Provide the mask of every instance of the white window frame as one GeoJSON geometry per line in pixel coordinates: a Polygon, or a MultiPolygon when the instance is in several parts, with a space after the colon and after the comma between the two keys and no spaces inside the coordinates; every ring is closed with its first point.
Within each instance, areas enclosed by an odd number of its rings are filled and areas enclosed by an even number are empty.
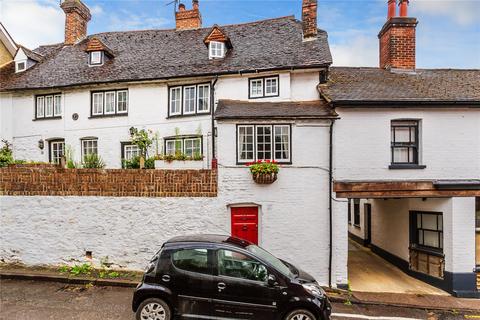
{"type": "Polygon", "coordinates": [[[177,86],[173,87],[170,87],[169,92],[169,116],[174,116],[183,114],[182,113],[182,104],[183,94],[182,86],[177,86]],[[174,100],[173,99],[173,91],[177,91],[177,89],[179,93],[181,95],[174,100]],[[173,111],[172,108],[173,104],[175,101],[175,108],[173,111]],[[176,104],[178,103],[179,105],[176,104]]]}
{"type": "Polygon", "coordinates": [[[122,160],[129,160],[133,159],[133,158],[141,155],[141,153],[140,149],[137,145],[133,144],[124,144],[123,147],[123,151],[124,159],[122,160]]]}
{"type": "Polygon", "coordinates": [[[103,60],[104,60],[102,51],[92,51],[90,52],[89,53],[89,65],[92,66],[98,66],[103,64],[103,60]]]}
{"type": "Polygon", "coordinates": [[[187,115],[188,114],[195,114],[196,110],[196,108],[197,86],[193,85],[189,86],[184,86],[183,89],[183,101],[182,106],[183,110],[183,114],[187,115]],[[193,97],[190,97],[189,101],[193,103],[193,108],[189,111],[186,110],[187,100],[187,93],[186,95],[187,89],[193,89],[193,97]]]}
{"type": "Polygon", "coordinates": [[[45,118],[52,118],[54,115],[54,99],[52,95],[47,95],[49,96],[45,96],[45,118]]]}
{"type": "Polygon", "coordinates": [[[44,119],[46,120],[51,119],[60,118],[62,114],[62,94],[47,94],[39,95],[35,96],[35,100],[34,112],[36,120],[40,120],[44,119]]]}
{"type": "Polygon", "coordinates": [[[183,153],[183,139],[167,139],[165,142],[165,154],[168,155],[175,155],[177,151],[176,144],[177,146],[177,141],[178,143],[179,141],[180,145],[179,151],[183,153]],[[173,153],[169,151],[172,151],[172,149],[167,146],[170,144],[172,144],[173,142],[173,153]]]}
{"type": "Polygon", "coordinates": [[[128,95],[128,90],[117,90],[116,93],[116,113],[119,114],[123,114],[128,113],[128,100],[129,102],[128,95]],[[120,110],[120,103],[125,103],[125,110],[120,110]],[[125,101],[124,101],[121,99],[120,98],[122,93],[125,93],[125,101]]]}
{"type": "Polygon", "coordinates": [[[92,115],[94,116],[103,115],[104,113],[104,92],[93,92],[92,95],[92,115]],[[101,108],[99,113],[98,110],[97,110],[95,102],[95,97],[99,97],[101,98],[97,101],[101,102],[101,108]]]}
{"type": "Polygon", "coordinates": [[[62,114],[62,95],[56,94],[58,95],[54,95],[54,117],[61,116],[62,114]]]}
{"type": "Polygon", "coordinates": [[[16,73],[25,71],[27,68],[27,60],[19,60],[21,61],[16,61],[15,64],[15,71],[16,73]],[[21,65],[23,65],[23,68],[20,68],[21,65]]]}
{"type": "Polygon", "coordinates": [[[183,139],[183,154],[187,156],[194,157],[195,155],[195,153],[193,147],[193,141],[198,141],[199,147],[199,151],[200,155],[203,155],[202,148],[202,140],[200,137],[197,137],[193,138],[187,138],[183,139]],[[187,146],[187,141],[192,141],[192,154],[190,155],[187,154],[187,149],[186,144],[187,146]]]}
{"type": "Polygon", "coordinates": [[[84,138],[86,139],[81,139],[81,153],[82,161],[86,155],[93,154],[97,154],[98,156],[98,138],[84,138]],[[91,147],[87,146],[89,149],[94,150],[96,151],[94,152],[90,152],[86,153],[85,151],[86,144],[91,143],[92,143],[92,145],[91,147]],[[95,144],[94,148],[93,146],[93,141],[95,144]]]}
{"type": "Polygon", "coordinates": [[[279,92],[279,77],[275,77],[266,77],[264,80],[264,95],[267,97],[274,96],[278,96],[279,92]],[[268,93],[267,90],[268,90],[267,81],[269,81],[273,80],[275,81],[275,86],[276,90],[277,91],[268,93]]]}
{"type": "Polygon", "coordinates": [[[104,106],[103,104],[104,114],[106,115],[115,114],[116,112],[116,95],[117,95],[115,91],[107,91],[105,92],[104,93],[104,106]],[[114,98],[113,99],[109,101],[107,97],[109,96],[114,98]],[[110,111],[107,110],[107,109],[110,105],[110,111]]]}
{"type": "Polygon", "coordinates": [[[37,96],[36,99],[36,106],[35,104],[36,111],[35,109],[36,118],[44,118],[45,116],[45,96],[37,96]],[[41,101],[41,108],[39,108],[40,103],[41,101]],[[41,112],[38,111],[41,110],[41,112]]]}
{"type": "Polygon", "coordinates": [[[259,98],[264,97],[264,83],[263,78],[257,78],[255,79],[249,79],[250,83],[249,88],[250,92],[249,93],[249,98],[259,98]],[[258,83],[260,84],[261,92],[259,93],[254,93],[253,90],[253,83],[258,83]]]}
{"type": "Polygon", "coordinates": [[[196,92],[197,96],[197,113],[209,113],[210,111],[210,84],[200,84],[196,86],[198,87],[197,88],[196,92]],[[200,105],[200,101],[201,99],[199,94],[200,90],[200,88],[204,88],[203,90],[205,93],[205,87],[207,93],[205,97],[202,97],[203,100],[207,102],[206,103],[207,109],[203,109],[201,110],[199,109],[200,105]]]}
{"type": "Polygon", "coordinates": [[[63,155],[64,157],[65,151],[65,141],[63,140],[56,140],[54,141],[50,141],[49,145],[50,149],[50,159],[51,163],[60,163],[60,160],[63,155]],[[59,151],[58,146],[56,150],[54,147],[59,145],[61,145],[61,156],[56,158],[54,150],[55,151],[57,152],[59,151]],[[57,159],[58,158],[58,161],[54,161],[57,159]]]}
{"type": "Polygon", "coordinates": [[[275,161],[280,163],[283,162],[287,162],[287,163],[291,162],[291,155],[292,149],[291,151],[292,146],[291,135],[291,126],[289,125],[282,125],[278,124],[280,125],[273,125],[272,130],[272,148],[273,150],[272,157],[275,161]],[[277,159],[276,156],[276,152],[277,150],[275,140],[275,136],[276,136],[275,132],[275,128],[279,128],[277,127],[286,127],[287,129],[288,143],[288,158],[286,159],[277,159]]]}
{"type": "Polygon", "coordinates": [[[251,162],[255,160],[256,152],[256,148],[255,129],[255,125],[238,125],[237,128],[237,162],[240,163],[246,163],[251,162]],[[242,153],[242,152],[241,148],[242,144],[240,140],[240,128],[251,128],[252,130],[252,152],[253,158],[241,159],[240,157],[242,153]]]}
{"type": "Polygon", "coordinates": [[[225,49],[225,43],[223,42],[215,41],[211,41],[209,44],[209,58],[211,59],[220,58],[224,58],[226,50],[225,49]]]}

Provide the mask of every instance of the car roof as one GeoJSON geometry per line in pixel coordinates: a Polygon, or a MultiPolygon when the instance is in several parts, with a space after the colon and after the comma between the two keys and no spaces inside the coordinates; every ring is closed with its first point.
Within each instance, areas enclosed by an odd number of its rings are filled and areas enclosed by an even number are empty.
{"type": "Polygon", "coordinates": [[[181,243],[203,243],[226,244],[235,246],[240,248],[244,248],[248,246],[254,244],[249,241],[234,237],[226,235],[204,234],[199,234],[195,235],[191,235],[179,236],[169,239],[165,244],[165,245],[181,243]]]}

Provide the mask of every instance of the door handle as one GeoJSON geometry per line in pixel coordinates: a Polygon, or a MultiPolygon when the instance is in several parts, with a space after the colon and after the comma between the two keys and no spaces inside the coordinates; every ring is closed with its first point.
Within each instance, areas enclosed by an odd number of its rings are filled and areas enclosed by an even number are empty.
{"type": "Polygon", "coordinates": [[[226,284],[222,282],[221,282],[217,285],[219,292],[220,292],[226,288],[226,284]]]}
{"type": "Polygon", "coordinates": [[[171,278],[170,277],[169,275],[163,275],[162,277],[162,281],[167,282],[169,282],[171,278]]]}

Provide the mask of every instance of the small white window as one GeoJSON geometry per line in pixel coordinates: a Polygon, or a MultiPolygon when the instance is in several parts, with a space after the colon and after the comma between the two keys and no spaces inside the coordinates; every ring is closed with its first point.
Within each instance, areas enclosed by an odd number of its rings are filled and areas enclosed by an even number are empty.
{"type": "Polygon", "coordinates": [[[55,95],[54,98],[54,116],[61,116],[62,112],[61,97],[62,99],[61,95],[55,95]]]}
{"type": "Polygon", "coordinates": [[[46,96],[45,99],[45,117],[53,117],[53,96],[46,96]]]}
{"type": "Polygon", "coordinates": [[[266,78],[265,81],[265,96],[277,96],[278,94],[278,79],[277,77],[274,77],[270,78],[266,78]]]}
{"type": "Polygon", "coordinates": [[[209,44],[209,57],[212,58],[224,58],[225,54],[225,43],[216,41],[211,41],[209,44]]]}
{"type": "Polygon", "coordinates": [[[117,91],[117,113],[127,113],[128,111],[128,92],[127,90],[123,90],[121,91],[117,91]]]}
{"type": "Polygon", "coordinates": [[[238,162],[243,163],[250,162],[254,160],[254,125],[246,126],[248,125],[238,126],[238,162]]]}
{"type": "Polygon", "coordinates": [[[43,118],[44,116],[44,98],[42,95],[41,97],[37,97],[36,112],[36,118],[43,118]]]}
{"type": "Polygon", "coordinates": [[[24,60],[16,62],[16,72],[21,72],[26,70],[27,62],[26,60],[24,60]]]}
{"type": "Polygon", "coordinates": [[[263,79],[251,79],[250,82],[250,98],[264,97],[263,88],[263,79]]]}
{"type": "Polygon", "coordinates": [[[103,62],[103,52],[101,51],[92,51],[89,56],[90,60],[90,65],[101,65],[103,62]]]}
{"type": "Polygon", "coordinates": [[[124,160],[131,160],[136,157],[140,156],[140,150],[138,146],[136,145],[124,145],[124,160]]]}
{"type": "Polygon", "coordinates": [[[93,139],[86,139],[82,140],[82,158],[83,158],[87,155],[94,154],[98,154],[98,141],[99,140],[91,138],[93,139]]]}
{"type": "Polygon", "coordinates": [[[195,113],[195,102],[196,90],[196,86],[185,86],[184,89],[183,98],[184,96],[184,109],[183,113],[186,114],[191,114],[195,113]]]}
{"type": "Polygon", "coordinates": [[[172,87],[174,88],[170,88],[170,105],[169,114],[170,116],[179,115],[181,114],[182,96],[182,87],[172,87]]]}
{"type": "Polygon", "coordinates": [[[290,160],[291,147],[290,136],[290,125],[274,125],[274,160],[281,162],[289,162],[290,160]]]}
{"type": "Polygon", "coordinates": [[[178,153],[182,153],[183,151],[183,140],[179,139],[175,139],[177,140],[166,140],[165,149],[165,154],[170,155],[174,155],[178,153]]]}
{"type": "Polygon", "coordinates": [[[114,114],[115,112],[115,93],[114,91],[112,92],[105,92],[105,114],[114,114]]]}
{"type": "Polygon", "coordinates": [[[103,113],[103,106],[104,98],[103,100],[104,95],[103,92],[92,93],[92,115],[102,115],[103,113]]]}
{"type": "Polygon", "coordinates": [[[210,85],[208,84],[201,84],[203,85],[198,85],[197,96],[197,112],[200,113],[206,113],[210,111],[210,85]]]}
{"type": "Polygon", "coordinates": [[[201,149],[201,139],[199,138],[187,138],[189,139],[184,139],[184,154],[188,157],[194,157],[199,156],[202,154],[201,149]]]}

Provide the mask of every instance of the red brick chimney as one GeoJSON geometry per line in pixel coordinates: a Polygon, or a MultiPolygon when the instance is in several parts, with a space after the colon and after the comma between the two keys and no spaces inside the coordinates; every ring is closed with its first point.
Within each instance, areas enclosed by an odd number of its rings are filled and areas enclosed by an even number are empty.
{"type": "Polygon", "coordinates": [[[395,69],[414,70],[416,67],[416,26],[418,22],[416,18],[407,17],[408,0],[400,0],[400,17],[395,16],[395,7],[391,8],[396,4],[396,0],[388,0],[388,19],[382,28],[379,34],[379,51],[380,68],[389,69],[395,69]]]}
{"type": "Polygon", "coordinates": [[[304,39],[311,39],[316,38],[318,32],[317,25],[317,0],[302,0],[302,17],[303,35],[304,39]]]}
{"type": "Polygon", "coordinates": [[[199,0],[192,0],[192,10],[186,10],[185,6],[182,2],[179,5],[178,11],[175,13],[176,23],[176,30],[182,30],[197,29],[202,27],[202,22],[201,15],[199,9],[199,0]]]}
{"type": "Polygon", "coordinates": [[[67,45],[72,45],[86,38],[87,34],[87,24],[91,17],[90,10],[82,1],[78,0],[64,0],[60,6],[64,11],[66,16],[65,23],[65,38],[64,43],[67,45]]]}

